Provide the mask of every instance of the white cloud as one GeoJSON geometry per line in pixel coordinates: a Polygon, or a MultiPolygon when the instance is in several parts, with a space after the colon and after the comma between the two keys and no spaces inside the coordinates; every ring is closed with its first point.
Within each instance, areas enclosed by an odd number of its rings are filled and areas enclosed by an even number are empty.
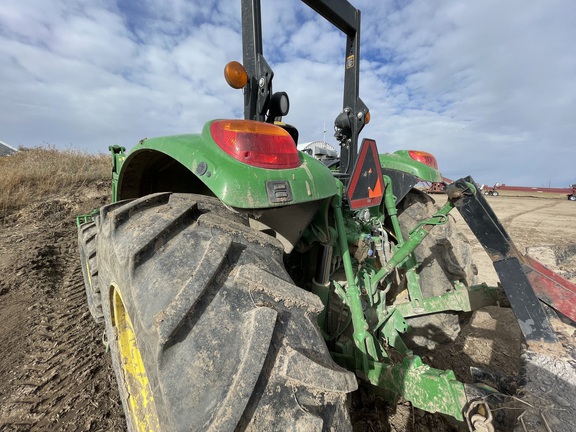
{"type": "MultiPolygon", "coordinates": [[[[417,0],[410,2],[352,0],[363,11],[361,96],[371,110],[373,120],[364,133],[376,139],[382,151],[417,147],[435,153],[446,176],[455,177],[471,174],[479,181],[562,186],[576,180],[573,168],[576,152],[573,142],[576,132],[576,62],[571,41],[576,40],[576,5],[573,1],[525,2],[519,0],[471,2],[417,0]]],[[[221,73],[227,60],[241,60],[240,0],[211,1],[157,0],[136,1],[4,0],[0,5],[0,139],[14,145],[36,145],[44,142],[104,152],[109,144],[134,145],[141,137],[200,131],[204,122],[213,118],[242,116],[243,94],[227,87],[221,73]]],[[[320,139],[324,125],[331,136],[332,123],[341,108],[344,37],[299,1],[262,1],[264,52],[275,73],[274,90],[287,90],[291,98],[291,114],[285,119],[299,128],[303,140],[320,139]]]]}
{"type": "MultiPolygon", "coordinates": [[[[469,173],[486,182],[504,182],[531,185],[552,184],[563,186],[576,180],[570,160],[576,158],[576,150],[572,143],[576,134],[576,89],[573,84],[576,74],[576,59],[573,55],[572,41],[576,36],[576,4],[570,1],[524,2],[511,0],[504,2],[491,1],[475,2],[414,1],[395,11],[389,1],[382,7],[366,2],[364,39],[369,44],[368,55],[372,54],[371,66],[379,78],[389,84],[388,102],[366,100],[372,109],[373,118],[383,118],[376,133],[387,138],[386,147],[420,146],[436,154],[447,175],[461,176],[469,173]],[[386,66],[373,65],[378,57],[386,66]],[[396,115],[390,118],[391,106],[396,115]]],[[[366,95],[367,88],[364,80],[363,90],[366,95]]]]}

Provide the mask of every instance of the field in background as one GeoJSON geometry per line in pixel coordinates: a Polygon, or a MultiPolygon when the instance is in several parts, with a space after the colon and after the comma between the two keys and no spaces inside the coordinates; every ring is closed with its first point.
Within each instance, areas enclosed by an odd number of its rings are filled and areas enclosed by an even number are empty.
{"type": "Polygon", "coordinates": [[[35,147],[37,148],[22,149],[10,156],[0,157],[0,170],[2,181],[0,189],[0,221],[4,221],[5,217],[27,205],[40,201],[53,194],[66,195],[93,181],[103,179],[109,179],[111,160],[109,155],[101,154],[93,155],[75,150],[59,150],[49,147],[35,147]]]}

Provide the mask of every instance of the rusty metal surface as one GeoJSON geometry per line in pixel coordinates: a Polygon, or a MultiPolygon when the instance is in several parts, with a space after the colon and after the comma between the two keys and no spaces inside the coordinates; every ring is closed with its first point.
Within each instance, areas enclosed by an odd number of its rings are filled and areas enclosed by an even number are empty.
{"type": "Polygon", "coordinates": [[[523,268],[539,299],[572,320],[576,322],[576,285],[546,267],[538,261],[528,256],[524,256],[523,268]]]}

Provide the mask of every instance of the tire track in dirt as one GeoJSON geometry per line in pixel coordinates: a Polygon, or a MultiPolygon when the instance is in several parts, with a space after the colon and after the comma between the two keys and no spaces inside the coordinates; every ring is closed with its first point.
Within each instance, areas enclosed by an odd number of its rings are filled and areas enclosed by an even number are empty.
{"type": "Polygon", "coordinates": [[[21,319],[20,338],[25,340],[25,346],[7,347],[22,351],[16,357],[21,362],[12,366],[8,383],[4,382],[0,388],[0,430],[5,431],[124,431],[125,425],[111,366],[102,341],[103,328],[92,320],[86,304],[84,286],[75,243],[76,235],[72,215],[56,215],[39,222],[19,219],[19,224],[26,227],[17,234],[9,234],[0,238],[2,251],[12,255],[2,263],[3,270],[14,275],[7,283],[9,295],[21,299],[28,305],[21,319]],[[17,235],[25,239],[14,246],[11,238],[17,235]]]}
{"type": "Polygon", "coordinates": [[[524,216],[528,214],[533,213],[536,211],[541,210],[547,208],[552,208],[556,207],[560,205],[560,203],[555,203],[557,204],[550,205],[550,203],[546,204],[529,209],[531,210],[518,212],[505,217],[500,220],[503,224],[510,224],[520,216],[524,216]]]}
{"type": "Polygon", "coordinates": [[[64,268],[75,269],[65,276],[59,292],[39,307],[41,311],[39,322],[33,325],[30,332],[32,351],[27,354],[29,362],[21,367],[12,383],[13,389],[12,396],[3,402],[2,416],[0,422],[7,430],[28,430],[32,431],[61,430],[91,430],[93,421],[97,421],[97,428],[104,430],[121,430],[122,426],[113,421],[111,425],[102,421],[102,414],[97,395],[101,392],[92,384],[99,381],[103,375],[111,375],[111,370],[102,357],[103,346],[100,340],[102,329],[93,322],[87,312],[84,297],[84,291],[81,273],[76,262],[69,255],[63,264],[64,268]]]}
{"type": "Polygon", "coordinates": [[[549,203],[524,211],[515,213],[501,219],[501,223],[508,225],[508,226],[511,225],[514,220],[521,216],[524,216],[542,209],[549,208],[553,208],[558,206],[562,204],[559,202],[552,205],[549,203]]]}

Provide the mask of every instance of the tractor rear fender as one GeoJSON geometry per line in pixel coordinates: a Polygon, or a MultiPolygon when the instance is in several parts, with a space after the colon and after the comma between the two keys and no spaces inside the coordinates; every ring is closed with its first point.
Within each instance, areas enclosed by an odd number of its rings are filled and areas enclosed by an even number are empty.
{"type": "Polygon", "coordinates": [[[260,209],[286,206],[324,199],[337,193],[336,186],[331,172],[322,163],[303,153],[299,153],[300,163],[296,168],[286,169],[267,169],[249,165],[241,162],[228,155],[214,141],[210,132],[211,122],[207,122],[201,134],[178,135],[143,140],[129,152],[120,169],[115,200],[134,198],[157,192],[191,192],[215,196],[230,207],[245,209],[260,209]]]}
{"type": "Polygon", "coordinates": [[[406,150],[401,150],[394,153],[379,154],[379,160],[382,168],[382,172],[384,176],[389,178],[391,183],[396,205],[397,207],[409,191],[419,183],[423,181],[431,183],[438,183],[444,180],[439,170],[424,163],[414,160],[410,155],[410,151],[406,150]]]}
{"type": "Polygon", "coordinates": [[[210,132],[211,122],[207,122],[201,133],[163,137],[143,140],[130,151],[119,168],[113,201],[136,198],[159,192],[192,193],[216,197],[226,205],[247,214],[280,233],[292,243],[298,238],[324,200],[337,193],[336,183],[330,170],[322,163],[299,151],[300,165],[290,169],[267,169],[245,164],[228,155],[215,143],[210,132]],[[291,207],[289,213],[281,210],[287,206],[291,207]],[[286,213],[290,215],[287,220],[286,213]]]}
{"type": "Polygon", "coordinates": [[[424,163],[414,160],[410,155],[409,150],[401,150],[393,153],[380,154],[379,157],[381,166],[385,169],[394,170],[410,174],[424,181],[431,182],[442,182],[443,180],[442,176],[439,170],[424,163]]]}

